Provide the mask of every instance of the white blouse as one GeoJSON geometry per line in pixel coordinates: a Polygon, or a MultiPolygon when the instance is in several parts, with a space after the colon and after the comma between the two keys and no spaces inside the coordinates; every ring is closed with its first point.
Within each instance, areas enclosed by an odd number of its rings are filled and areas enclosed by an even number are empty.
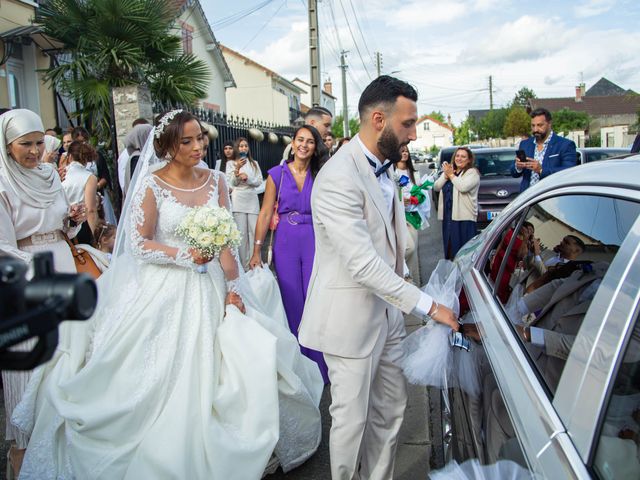
{"type": "Polygon", "coordinates": [[[35,234],[42,234],[58,230],[63,230],[71,237],[76,236],[78,228],[65,228],[64,221],[68,217],[69,205],[64,189],[60,189],[55,201],[47,208],[36,208],[22,202],[15,194],[2,175],[0,175],[0,252],[13,256],[29,263],[32,257],[30,253],[20,250],[17,246],[17,241],[35,234]]]}
{"type": "Polygon", "coordinates": [[[65,179],[62,184],[70,204],[80,203],[84,201],[84,195],[86,183],[93,174],[78,162],[72,161],[67,168],[65,179]]]}
{"type": "Polygon", "coordinates": [[[262,183],[263,179],[261,170],[256,161],[255,168],[249,160],[240,168],[240,172],[246,174],[248,178],[245,182],[239,182],[235,174],[235,160],[229,160],[226,165],[226,172],[227,182],[232,190],[231,195],[232,211],[236,212],[252,214],[258,214],[260,209],[258,197],[256,190],[262,183]]]}

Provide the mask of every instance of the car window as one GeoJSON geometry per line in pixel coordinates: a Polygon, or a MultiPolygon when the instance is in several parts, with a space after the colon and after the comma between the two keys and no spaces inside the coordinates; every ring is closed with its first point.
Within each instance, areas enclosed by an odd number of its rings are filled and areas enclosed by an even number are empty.
{"type": "Polygon", "coordinates": [[[617,478],[625,479],[640,478],[640,461],[639,457],[640,447],[640,325],[637,320],[618,371],[603,420],[592,467],[596,477],[607,480],[617,478]]]}
{"type": "Polygon", "coordinates": [[[565,195],[544,200],[529,207],[524,220],[507,228],[495,248],[494,259],[488,274],[496,296],[522,342],[525,350],[549,392],[553,396],[575,339],[592,300],[617,251],[640,212],[640,206],[634,202],[597,195],[565,195]]]}
{"type": "Polygon", "coordinates": [[[511,151],[493,152],[474,151],[475,163],[482,176],[511,176],[511,167],[513,166],[515,158],[515,150],[511,151]]]}
{"type": "Polygon", "coordinates": [[[622,150],[610,151],[595,151],[589,152],[586,156],[586,162],[589,163],[594,161],[598,161],[610,158],[611,157],[625,153],[628,151],[620,149],[622,150]]]}

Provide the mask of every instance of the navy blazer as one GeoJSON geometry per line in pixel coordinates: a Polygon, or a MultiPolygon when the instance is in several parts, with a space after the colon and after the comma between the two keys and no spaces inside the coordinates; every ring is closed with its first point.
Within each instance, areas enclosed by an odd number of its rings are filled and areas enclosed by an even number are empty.
{"type": "MultiPolygon", "coordinates": [[[[576,146],[574,142],[558,135],[553,133],[546,150],[542,164],[542,171],[540,175],[540,179],[564,169],[576,166],[577,160],[576,146]]],[[[521,172],[516,171],[515,161],[511,168],[511,173],[513,177],[518,177],[522,176],[520,187],[521,192],[525,190],[530,186],[531,170],[525,169],[521,172]]],[[[518,148],[524,151],[528,158],[534,158],[536,145],[535,138],[533,136],[521,142],[518,148]]]]}

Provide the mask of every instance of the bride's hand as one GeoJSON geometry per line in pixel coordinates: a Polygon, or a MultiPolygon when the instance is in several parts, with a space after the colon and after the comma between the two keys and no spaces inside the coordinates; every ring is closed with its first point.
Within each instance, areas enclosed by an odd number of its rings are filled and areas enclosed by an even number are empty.
{"type": "Polygon", "coordinates": [[[194,248],[190,248],[189,251],[190,256],[191,255],[192,259],[195,264],[200,265],[205,264],[211,261],[213,257],[206,256],[201,253],[201,252],[194,248]]]}
{"type": "Polygon", "coordinates": [[[232,291],[227,293],[227,295],[225,299],[225,305],[235,305],[243,314],[247,313],[241,297],[236,293],[232,291]]]}
{"type": "Polygon", "coordinates": [[[260,268],[262,265],[262,263],[260,255],[254,253],[251,258],[249,264],[250,269],[260,268]]]}

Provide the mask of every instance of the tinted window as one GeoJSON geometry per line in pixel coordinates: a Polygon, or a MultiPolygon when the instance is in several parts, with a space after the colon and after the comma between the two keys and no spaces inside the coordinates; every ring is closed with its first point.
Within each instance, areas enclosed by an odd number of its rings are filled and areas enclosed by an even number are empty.
{"type": "Polygon", "coordinates": [[[530,207],[523,223],[513,239],[514,225],[505,232],[501,244],[496,247],[496,260],[500,260],[503,271],[500,281],[496,282],[498,268],[493,263],[490,277],[495,285],[495,293],[519,335],[535,367],[552,395],[555,391],[574,341],[591,302],[618,249],[639,214],[640,208],[636,203],[608,197],[592,195],[571,195],[548,199],[530,207]]]}
{"type": "Polygon", "coordinates": [[[475,163],[477,167],[483,176],[511,176],[511,168],[514,163],[515,157],[515,150],[511,151],[495,152],[492,153],[480,151],[473,151],[476,158],[475,163]]]}
{"type": "Polygon", "coordinates": [[[640,478],[640,460],[638,455],[640,442],[640,325],[636,322],[629,344],[618,371],[602,426],[593,465],[593,469],[597,477],[604,479],[625,478],[625,479],[640,478]]]}
{"type": "Polygon", "coordinates": [[[627,153],[629,153],[629,150],[619,149],[621,150],[609,151],[593,151],[586,153],[585,157],[587,163],[607,159],[611,157],[627,153]]]}

